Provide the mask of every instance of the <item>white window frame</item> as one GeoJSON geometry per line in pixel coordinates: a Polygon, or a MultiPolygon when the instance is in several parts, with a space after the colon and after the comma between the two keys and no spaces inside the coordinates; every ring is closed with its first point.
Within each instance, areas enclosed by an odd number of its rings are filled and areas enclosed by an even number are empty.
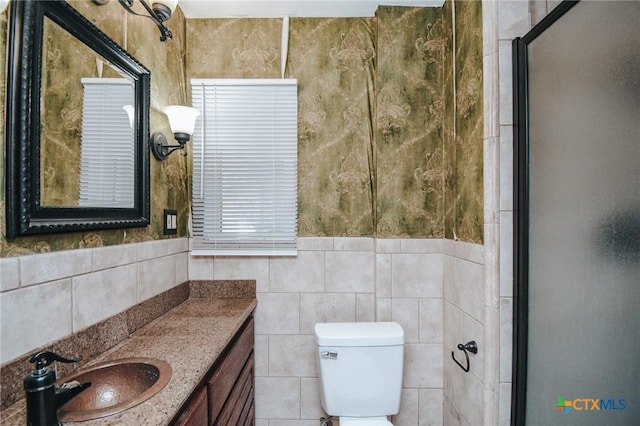
{"type": "Polygon", "coordinates": [[[192,241],[191,254],[195,256],[296,256],[297,249],[297,79],[192,79],[192,106],[200,111],[201,119],[197,121],[193,138],[192,241]]]}

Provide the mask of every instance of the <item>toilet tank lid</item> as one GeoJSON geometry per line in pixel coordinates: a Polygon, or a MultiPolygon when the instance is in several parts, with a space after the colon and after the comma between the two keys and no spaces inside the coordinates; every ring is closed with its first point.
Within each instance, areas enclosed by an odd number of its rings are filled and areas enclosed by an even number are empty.
{"type": "Polygon", "coordinates": [[[316,342],[318,346],[350,347],[351,346],[389,346],[402,345],[404,342],[404,333],[402,327],[396,322],[340,322],[336,323],[319,323],[315,325],[315,332],[316,342]]]}

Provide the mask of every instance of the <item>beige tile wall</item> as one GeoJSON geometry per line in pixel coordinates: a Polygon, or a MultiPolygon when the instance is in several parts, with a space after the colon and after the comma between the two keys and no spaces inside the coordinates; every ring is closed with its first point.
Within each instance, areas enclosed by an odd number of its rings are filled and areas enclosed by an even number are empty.
{"type": "Polygon", "coordinates": [[[123,311],[136,304],[188,280],[187,259],[188,239],[182,238],[98,248],[64,251],[0,259],[1,292],[0,299],[0,365],[44,345],[69,335],[123,311]]]}
{"type": "MultiPolygon", "coordinates": [[[[443,425],[443,417],[445,352],[442,348],[446,338],[443,332],[445,282],[457,288],[469,285],[456,280],[474,280],[472,288],[482,287],[482,246],[428,239],[320,238],[300,238],[298,256],[294,258],[219,258],[189,257],[189,279],[255,279],[257,283],[258,308],[256,314],[256,413],[258,426],[276,425],[317,426],[319,418],[325,415],[320,405],[315,359],[314,325],[318,322],[361,321],[398,321],[405,331],[405,347],[404,384],[400,413],[394,420],[394,425],[443,425]]],[[[466,327],[473,335],[477,321],[466,327]]],[[[465,297],[483,297],[476,290],[465,297]]]]}
{"type": "MultiPolygon", "coordinates": [[[[482,280],[482,246],[441,240],[350,238],[300,238],[298,256],[294,258],[201,258],[189,256],[187,239],[168,240],[0,259],[2,278],[0,309],[2,318],[1,353],[3,363],[102,320],[189,279],[256,279],[259,305],[256,314],[256,406],[258,425],[317,425],[319,417],[324,416],[319,400],[314,347],[313,328],[316,322],[393,320],[402,324],[406,335],[404,382],[401,411],[395,419],[395,425],[440,425],[444,423],[445,366],[451,363],[446,347],[457,341],[458,336],[445,333],[445,322],[453,321],[453,330],[462,330],[462,339],[480,334],[482,320],[447,307],[444,296],[452,293],[465,307],[469,298],[481,298],[482,280]]],[[[469,410],[479,410],[471,403],[469,410]]],[[[452,389],[462,388],[453,382],[452,389]]]]}
{"type": "Polygon", "coordinates": [[[444,369],[444,425],[481,425],[484,417],[484,379],[485,357],[488,342],[485,337],[485,312],[484,247],[467,243],[460,243],[446,240],[444,247],[445,258],[444,291],[444,354],[445,358],[444,369]],[[452,360],[451,353],[464,365],[466,361],[464,353],[457,349],[457,344],[464,344],[472,340],[478,344],[478,353],[469,357],[470,370],[467,374],[452,360]]]}

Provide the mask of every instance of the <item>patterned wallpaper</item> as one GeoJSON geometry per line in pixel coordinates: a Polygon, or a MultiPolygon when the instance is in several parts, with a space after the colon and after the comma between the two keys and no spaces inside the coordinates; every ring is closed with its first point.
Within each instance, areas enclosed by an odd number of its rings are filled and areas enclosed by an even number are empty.
{"type": "Polygon", "coordinates": [[[378,8],[379,32],[378,42],[379,80],[377,95],[377,219],[377,234],[384,237],[444,237],[444,184],[453,170],[445,161],[445,131],[452,131],[445,121],[445,113],[451,99],[445,93],[445,79],[452,68],[446,57],[451,41],[451,21],[443,9],[421,9],[390,7],[378,8]]]}
{"type": "MultiPolygon", "coordinates": [[[[481,1],[455,1],[455,16],[451,0],[439,9],[380,7],[375,18],[291,18],[286,77],[299,79],[299,236],[355,236],[451,238],[481,243],[483,239],[482,124],[482,42],[481,1]],[[456,20],[455,53],[453,39],[453,15],[456,20]]],[[[128,15],[114,2],[99,8],[88,1],[75,0],[70,2],[120,44],[126,34],[127,50],[152,71],[152,103],[151,130],[170,134],[165,117],[157,109],[172,103],[190,102],[187,80],[191,78],[280,78],[281,19],[196,19],[184,21],[180,14],[167,22],[175,35],[172,41],[160,44],[154,23],[128,15]]],[[[82,247],[161,239],[161,209],[176,208],[179,212],[179,237],[186,234],[191,168],[190,157],[172,156],[163,163],[151,160],[152,190],[152,225],[141,229],[22,238],[9,242],[0,236],[0,255],[5,256],[82,247]]],[[[0,45],[6,46],[7,12],[0,19],[0,45]]]]}
{"type": "MultiPolygon", "coordinates": [[[[184,17],[180,9],[167,24],[174,34],[174,39],[164,43],[159,41],[159,33],[152,21],[130,15],[115,1],[99,7],[86,0],[71,0],[69,3],[149,69],[151,73],[151,131],[161,131],[169,138],[170,132],[166,117],[158,109],[169,104],[190,104],[190,96],[185,88],[184,65],[184,17]]],[[[190,196],[190,163],[187,158],[175,154],[162,163],[151,158],[151,205],[152,223],[149,227],[105,231],[57,234],[17,238],[10,241],[5,240],[4,159],[0,166],[2,185],[0,204],[0,256],[5,257],[69,249],[119,244],[164,238],[162,226],[163,208],[178,209],[178,236],[185,236],[190,196]]],[[[43,153],[43,171],[54,178],[63,175],[59,166],[64,164],[66,169],[77,170],[80,153],[73,146],[79,146],[82,89],[79,81],[80,77],[96,76],[95,58],[84,58],[73,65],[57,59],[71,56],[65,54],[74,48],[57,33],[46,46],[47,59],[56,65],[48,70],[52,85],[51,96],[45,108],[47,123],[57,123],[46,135],[47,143],[56,148],[43,153]],[[61,78],[66,81],[77,81],[78,93],[57,93],[55,89],[61,78]]],[[[68,196],[75,200],[77,180],[73,173],[66,173],[63,181],[54,182],[47,190],[54,198],[51,202],[69,203],[68,196]],[[60,191],[62,186],[73,189],[60,191]]],[[[0,45],[4,51],[6,46],[9,9],[0,16],[0,45]]],[[[5,58],[2,54],[3,64],[0,71],[3,86],[1,103],[4,112],[5,58]]],[[[113,76],[105,65],[104,77],[113,76]]],[[[3,153],[5,141],[3,133],[2,138],[3,153]]]]}
{"type": "MultiPolygon", "coordinates": [[[[456,26],[455,80],[453,42],[453,4],[448,1],[443,8],[380,7],[374,19],[327,19],[291,18],[286,77],[298,79],[299,189],[299,236],[353,236],[458,238],[465,241],[482,243],[483,237],[482,138],[482,42],[481,2],[457,1],[456,26]],[[458,103],[454,109],[454,84],[458,103]]],[[[280,78],[281,19],[198,19],[187,21],[187,78],[280,78]]]]}
{"type": "MultiPolygon", "coordinates": [[[[290,21],[289,51],[285,77],[298,79],[298,124],[299,236],[346,236],[373,235],[374,229],[374,165],[373,118],[371,113],[375,96],[375,19],[321,19],[297,18],[290,21]]],[[[281,19],[198,19],[187,22],[187,38],[190,47],[187,58],[187,73],[190,78],[281,78],[280,60],[281,19]],[[207,56],[207,51],[216,53],[207,56]]]]}
{"type": "Polygon", "coordinates": [[[455,1],[456,34],[455,63],[455,100],[455,140],[453,144],[454,153],[452,160],[455,178],[450,183],[452,196],[446,212],[447,218],[452,225],[447,229],[446,238],[454,238],[452,230],[455,230],[457,238],[463,241],[478,243],[483,243],[483,139],[484,127],[483,123],[482,34],[482,3],[476,0],[455,1]]]}

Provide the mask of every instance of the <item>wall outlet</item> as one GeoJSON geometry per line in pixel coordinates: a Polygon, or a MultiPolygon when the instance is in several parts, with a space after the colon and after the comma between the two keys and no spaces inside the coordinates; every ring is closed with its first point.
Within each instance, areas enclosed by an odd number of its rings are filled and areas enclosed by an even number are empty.
{"type": "Polygon", "coordinates": [[[164,209],[164,235],[170,235],[177,234],[177,210],[172,210],[164,209]]]}

